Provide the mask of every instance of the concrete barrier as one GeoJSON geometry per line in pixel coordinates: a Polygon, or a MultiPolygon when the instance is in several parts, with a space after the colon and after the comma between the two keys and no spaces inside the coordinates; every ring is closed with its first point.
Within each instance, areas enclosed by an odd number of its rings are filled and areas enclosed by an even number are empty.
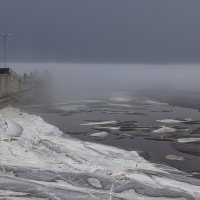
{"type": "Polygon", "coordinates": [[[0,106],[3,107],[6,105],[11,104],[22,103],[34,97],[34,95],[36,88],[39,84],[37,83],[40,82],[41,84],[42,81],[38,79],[39,78],[33,75],[35,74],[31,73],[30,75],[24,75],[24,77],[19,76],[19,75],[9,68],[0,68],[0,106]]]}

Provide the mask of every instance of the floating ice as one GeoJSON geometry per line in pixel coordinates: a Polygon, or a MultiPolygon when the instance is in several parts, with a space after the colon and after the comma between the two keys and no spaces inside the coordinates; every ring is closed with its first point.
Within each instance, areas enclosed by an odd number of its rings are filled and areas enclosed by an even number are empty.
{"type": "Polygon", "coordinates": [[[110,99],[112,100],[110,101],[121,102],[128,102],[132,101],[132,98],[130,97],[115,97],[110,99]]]}
{"type": "Polygon", "coordinates": [[[97,125],[104,125],[111,124],[115,124],[118,122],[114,120],[111,121],[102,121],[92,122],[81,124],[80,125],[90,126],[97,125]]]}
{"type": "Polygon", "coordinates": [[[156,120],[156,121],[164,123],[182,123],[186,121],[184,121],[173,119],[164,119],[162,120],[156,120]]]}
{"type": "Polygon", "coordinates": [[[152,100],[147,100],[144,102],[151,104],[159,104],[168,105],[168,103],[161,102],[152,100]]]}
{"type": "Polygon", "coordinates": [[[153,131],[155,133],[173,133],[177,131],[177,129],[171,127],[163,126],[162,127],[158,129],[153,131]]]}
{"type": "Polygon", "coordinates": [[[185,159],[181,156],[173,155],[168,155],[167,154],[166,159],[171,160],[183,161],[185,159]]]}
{"type": "Polygon", "coordinates": [[[115,131],[120,129],[120,127],[118,126],[97,126],[93,129],[100,130],[108,130],[115,131]]]}
{"type": "Polygon", "coordinates": [[[90,135],[94,137],[104,138],[109,134],[107,132],[103,131],[101,132],[90,134],[90,135]]]}
{"type": "Polygon", "coordinates": [[[183,120],[172,119],[168,119],[156,120],[159,122],[166,123],[170,123],[168,124],[173,123],[182,123],[192,121],[192,119],[191,118],[187,118],[183,120]]]}
{"type": "Polygon", "coordinates": [[[176,140],[180,143],[187,143],[196,142],[200,142],[200,138],[180,138],[176,140]]]}
{"type": "Polygon", "coordinates": [[[128,104],[114,103],[108,103],[108,106],[119,107],[134,107],[132,105],[128,104]]]}

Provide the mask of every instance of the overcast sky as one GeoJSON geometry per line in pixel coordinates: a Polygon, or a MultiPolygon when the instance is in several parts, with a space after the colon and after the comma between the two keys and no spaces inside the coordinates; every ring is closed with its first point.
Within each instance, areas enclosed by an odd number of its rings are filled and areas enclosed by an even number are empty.
{"type": "MultiPolygon", "coordinates": [[[[182,63],[184,62],[191,63],[200,61],[200,0],[0,0],[0,32],[8,32],[14,34],[8,41],[8,57],[10,61],[25,62],[29,61],[38,62],[61,62],[124,63],[182,63]]],[[[0,57],[2,61],[2,39],[0,42],[0,57]]]]}

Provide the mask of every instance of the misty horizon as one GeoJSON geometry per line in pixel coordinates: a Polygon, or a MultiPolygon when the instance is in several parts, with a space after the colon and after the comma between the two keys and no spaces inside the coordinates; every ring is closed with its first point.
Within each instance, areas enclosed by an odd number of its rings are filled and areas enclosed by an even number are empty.
{"type": "Polygon", "coordinates": [[[56,101],[74,100],[111,98],[112,96],[135,95],[137,96],[140,93],[146,96],[151,95],[153,91],[159,94],[163,94],[169,92],[169,90],[172,96],[174,91],[185,92],[187,91],[200,92],[200,83],[199,78],[200,70],[199,65],[181,65],[183,64],[175,65],[167,65],[121,64],[97,64],[51,63],[10,63],[8,66],[21,76],[25,73],[29,74],[29,73],[37,71],[42,73],[48,70],[52,77],[53,87],[50,93],[55,97],[56,101]]]}

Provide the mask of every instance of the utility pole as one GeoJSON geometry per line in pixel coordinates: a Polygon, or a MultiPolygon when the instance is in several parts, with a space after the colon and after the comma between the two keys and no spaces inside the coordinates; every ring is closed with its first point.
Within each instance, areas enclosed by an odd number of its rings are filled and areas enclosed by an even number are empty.
{"type": "Polygon", "coordinates": [[[5,69],[7,65],[7,61],[6,58],[7,60],[6,55],[6,40],[8,36],[12,36],[12,34],[8,33],[1,33],[0,35],[3,39],[4,46],[3,44],[4,51],[3,49],[4,55],[3,54],[4,62],[4,67],[5,69]]]}

